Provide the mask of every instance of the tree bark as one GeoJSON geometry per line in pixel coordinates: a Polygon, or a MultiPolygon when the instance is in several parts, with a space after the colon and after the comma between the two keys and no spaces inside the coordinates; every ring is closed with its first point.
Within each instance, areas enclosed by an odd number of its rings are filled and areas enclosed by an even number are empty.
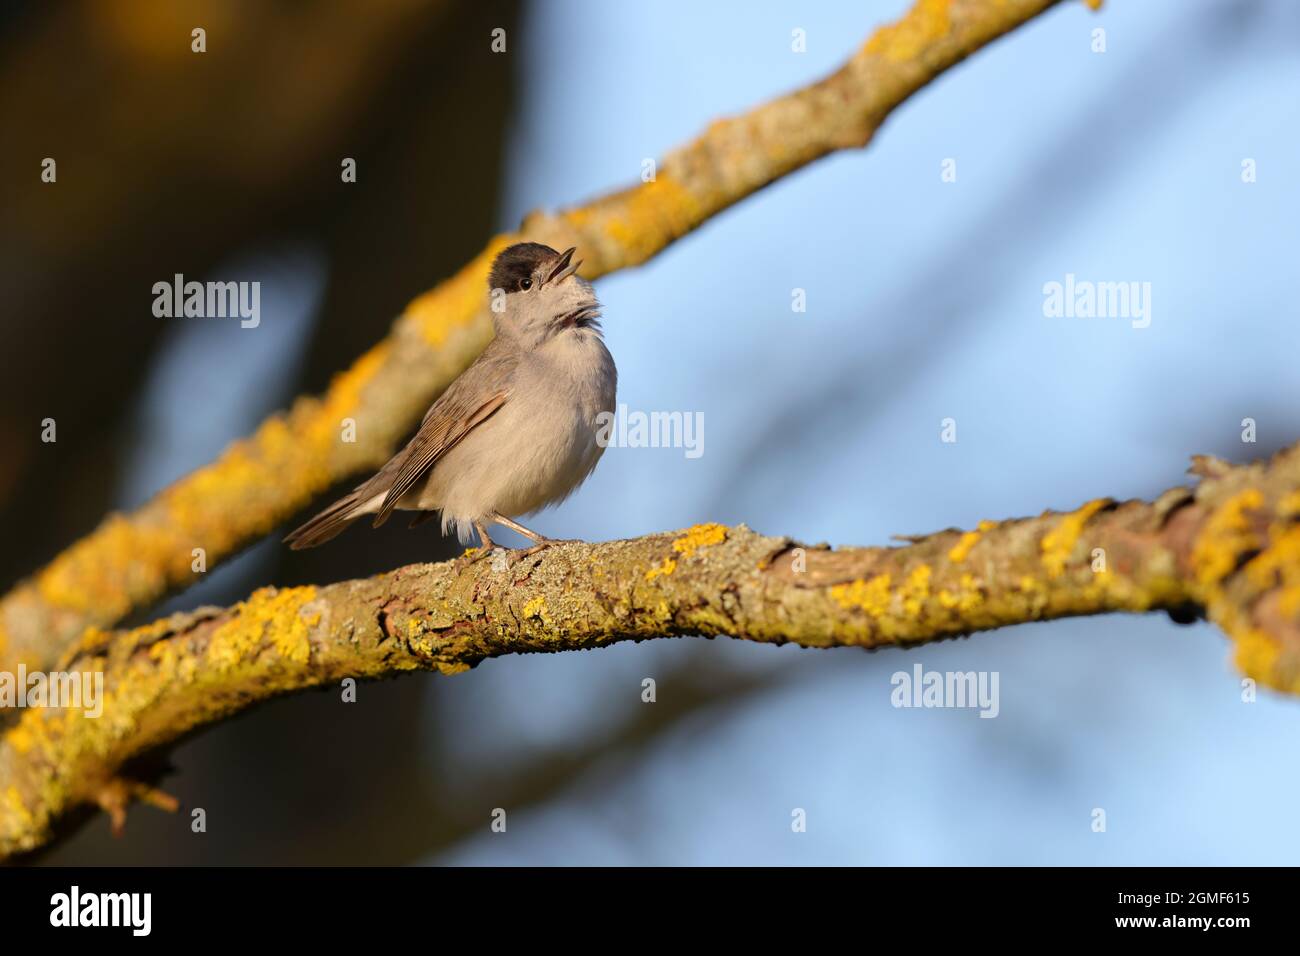
{"type": "Polygon", "coordinates": [[[1193,469],[1204,479],[1194,488],[1172,488],[1153,502],[1094,500],[1070,512],[982,523],[973,531],[948,530],[909,539],[904,547],[827,549],[716,524],[602,544],[565,543],[518,560],[500,551],[477,560],[406,566],[380,576],[321,587],[265,588],[231,609],[204,608],[127,631],[90,631],[65,655],[58,669],[104,674],[103,714],[91,717],[84,708],[30,707],[0,741],[0,857],[32,849],[49,839],[55,821],[80,805],[99,804],[119,818],[126,800],[139,795],[161,805],[166,798],[121,776],[125,762],[267,698],[311,687],[425,669],[452,675],[498,655],[597,648],[620,641],[691,635],[722,636],[812,648],[908,646],[1023,622],[1111,612],[1166,611],[1180,621],[1206,615],[1234,640],[1236,662],[1249,678],[1290,693],[1300,693],[1300,443],[1263,462],[1233,466],[1216,459],[1198,458],[1193,469]]]}

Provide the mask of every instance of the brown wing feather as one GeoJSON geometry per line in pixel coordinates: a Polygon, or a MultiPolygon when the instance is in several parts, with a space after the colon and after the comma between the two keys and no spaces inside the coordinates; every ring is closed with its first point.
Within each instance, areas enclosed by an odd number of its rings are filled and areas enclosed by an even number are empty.
{"type": "Polygon", "coordinates": [[[494,339],[479,357],[430,407],[415,437],[368,480],[287,536],[285,540],[295,549],[315,546],[331,539],[359,517],[364,506],[378,495],[386,495],[375,524],[385,521],[400,499],[441,456],[499,408],[508,394],[510,379],[519,359],[517,351],[494,339]]]}
{"type": "Polygon", "coordinates": [[[286,536],[284,540],[294,551],[317,546],[330,540],[341,532],[355,520],[356,516],[353,511],[363,500],[360,487],[349,494],[340,499],[286,536]]]}
{"type": "Polygon", "coordinates": [[[507,392],[499,390],[474,408],[457,407],[454,401],[439,414],[435,414],[443,402],[436,403],[427,415],[419,431],[408,446],[399,470],[374,521],[375,528],[385,522],[400,500],[427,472],[438,459],[467,435],[472,429],[495,413],[505,403],[507,392]]]}

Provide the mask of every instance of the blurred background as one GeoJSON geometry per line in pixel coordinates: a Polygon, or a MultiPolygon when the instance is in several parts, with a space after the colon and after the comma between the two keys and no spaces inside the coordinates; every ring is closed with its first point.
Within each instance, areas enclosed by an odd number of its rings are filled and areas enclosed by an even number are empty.
{"type": "MultiPolygon", "coordinates": [[[[598,282],[623,402],[632,410],[703,412],[704,450],[612,448],[580,493],[532,523],[545,534],[601,540],[718,521],[835,544],[887,544],[890,536],[1074,506],[1096,496],[1147,497],[1181,481],[1190,454],[1258,458],[1300,438],[1295,291],[1300,133],[1300,6],[1289,0],[1109,0],[1099,15],[1068,2],[954,69],[895,113],[868,149],[825,159],[728,211],[645,266],[598,282]],[[1043,285],[1070,274],[1086,280],[1151,282],[1151,323],[1043,317],[1043,285]],[[940,442],[942,419],[957,420],[957,443],[940,442]],[[1257,421],[1257,443],[1241,442],[1245,417],[1257,421]],[[792,290],[806,290],[807,312],[792,312],[792,290]]],[[[0,11],[0,270],[5,344],[0,363],[0,574],[6,587],[92,528],[109,509],[133,508],[303,392],[314,392],[385,331],[402,307],[536,207],[555,208],[637,180],[642,166],[709,124],[830,72],[906,0],[863,3],[335,2],[160,2],[6,3],[0,11]],[[262,281],[262,323],[154,318],[152,284],[178,273],[189,279],[262,281]],[[39,182],[44,156],[58,159],[58,185],[39,182]],[[58,420],[58,444],[38,441],[44,417],[58,420]],[[341,158],[357,159],[358,182],[340,183],[341,158]],[[207,53],[190,53],[193,27],[207,29],[207,53]],[[507,30],[507,53],[490,52],[495,27],[507,30]]],[[[808,864],[1291,864],[1300,850],[1294,806],[1300,703],[1266,694],[1248,704],[1214,627],[1117,616],[1026,626],[903,652],[812,651],[719,640],[657,641],[576,654],[499,658],[455,678],[422,675],[362,686],[353,705],[333,690],[276,701],[177,746],[165,789],[207,814],[207,834],[191,834],[188,817],[135,807],[120,841],[100,815],[42,860],[53,863],[808,864]],[[1001,713],[892,708],[890,675],[919,663],[928,670],[997,671],[1001,713]],[[508,810],[507,833],[488,830],[494,807],[508,810]],[[641,702],[643,678],[657,680],[657,702],[641,702]],[[1093,808],[1106,810],[1107,832],[1092,832],[1093,808]],[[807,832],[791,832],[794,809],[806,811],[807,832]]],[[[457,553],[428,526],[392,522],[301,554],[264,541],[144,618],[203,603],[230,604],[261,584],[325,583],[457,553]]]]}

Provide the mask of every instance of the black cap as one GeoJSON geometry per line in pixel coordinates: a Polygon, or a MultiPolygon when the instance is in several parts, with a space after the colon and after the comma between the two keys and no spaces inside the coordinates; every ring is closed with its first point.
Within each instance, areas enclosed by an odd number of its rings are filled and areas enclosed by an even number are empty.
{"type": "Polygon", "coordinates": [[[510,245],[498,255],[492,267],[489,278],[489,289],[503,289],[508,292],[517,291],[521,280],[532,276],[543,263],[552,262],[561,254],[547,245],[531,242],[510,245]]]}

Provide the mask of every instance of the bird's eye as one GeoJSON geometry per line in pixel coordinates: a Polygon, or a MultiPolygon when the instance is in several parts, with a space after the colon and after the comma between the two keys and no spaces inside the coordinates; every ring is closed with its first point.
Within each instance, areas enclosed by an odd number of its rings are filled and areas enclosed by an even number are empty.
{"type": "Polygon", "coordinates": [[[525,278],[520,281],[519,285],[521,290],[525,291],[529,290],[532,286],[533,282],[531,278],[525,278]]]}

